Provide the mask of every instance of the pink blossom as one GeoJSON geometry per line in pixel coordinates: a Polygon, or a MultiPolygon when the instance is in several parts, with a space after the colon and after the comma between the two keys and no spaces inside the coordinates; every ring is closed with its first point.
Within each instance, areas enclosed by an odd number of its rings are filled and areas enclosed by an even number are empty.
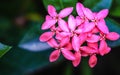
{"type": "Polygon", "coordinates": [[[51,29],[51,31],[43,33],[39,38],[40,41],[45,42],[52,38],[55,34],[60,32],[62,30],[58,27],[55,28],[55,26],[53,26],[49,29],[51,29]]]}
{"type": "Polygon", "coordinates": [[[111,32],[107,34],[101,33],[100,32],[101,40],[106,39],[113,41],[118,40],[120,37],[120,35],[118,33],[114,32],[111,32]]]}
{"type": "Polygon", "coordinates": [[[75,60],[74,54],[69,50],[71,48],[66,48],[70,46],[64,47],[65,46],[61,46],[54,40],[56,39],[51,38],[47,43],[52,47],[56,49],[57,50],[54,50],[50,55],[50,59],[49,57],[50,62],[54,62],[55,61],[59,58],[61,51],[63,55],[66,59],[71,60],[75,60]]]}
{"type": "Polygon", "coordinates": [[[57,21],[61,21],[62,19],[63,18],[64,18],[70,14],[71,14],[72,10],[73,12],[73,7],[64,8],[64,9],[59,12],[59,14],[57,14],[55,7],[51,5],[48,5],[48,14],[50,14],[46,16],[46,20],[43,24],[42,27],[43,31],[44,29],[48,29],[52,26],[56,24],[57,21]],[[66,12],[67,12],[67,13],[66,14],[66,12]],[[50,16],[49,17],[49,15],[50,15],[50,16]]]}
{"type": "Polygon", "coordinates": [[[89,8],[85,8],[83,12],[84,12],[85,16],[91,21],[94,22],[94,23],[98,28],[100,30],[104,33],[109,33],[108,27],[107,27],[105,23],[104,18],[106,18],[106,16],[107,16],[109,11],[107,10],[109,9],[104,9],[99,12],[95,12],[95,13],[90,10],[89,8]]]}
{"type": "Polygon", "coordinates": [[[120,38],[120,35],[118,33],[114,32],[111,32],[107,34],[101,34],[100,48],[99,49],[100,55],[104,56],[102,55],[109,53],[111,49],[110,46],[109,48],[105,40],[106,39],[113,41],[114,41],[120,38]]]}
{"type": "Polygon", "coordinates": [[[46,16],[46,20],[42,25],[41,29],[43,30],[48,29],[53,26],[55,25],[56,21],[57,20],[52,19],[52,17],[48,15],[46,16]]]}
{"type": "Polygon", "coordinates": [[[85,23],[83,22],[88,21],[88,19],[86,17],[85,12],[84,14],[85,8],[83,5],[84,4],[78,3],[76,5],[76,10],[79,16],[80,17],[75,18],[81,21],[81,23],[85,23]]]}
{"type": "Polygon", "coordinates": [[[49,59],[51,63],[52,62],[56,61],[60,56],[62,54],[66,59],[71,61],[74,67],[76,67],[80,64],[82,57],[90,57],[88,61],[89,66],[92,68],[97,64],[97,55],[101,55],[102,56],[109,53],[111,50],[111,49],[107,44],[106,40],[109,40],[114,41],[119,39],[120,37],[120,36],[118,33],[114,32],[110,32],[108,28],[104,19],[107,17],[109,11],[107,10],[109,9],[104,9],[98,12],[93,12],[88,8],[87,8],[81,3],[77,3],[76,6],[76,10],[78,15],[74,17],[75,16],[71,15],[72,11],[73,11],[73,7],[68,7],[64,9],[63,9],[57,14],[55,7],[51,5],[48,5],[48,14],[50,14],[46,16],[46,19],[41,28],[44,30],[47,29],[49,29],[49,31],[43,33],[39,38],[39,40],[43,42],[47,42],[51,47],[55,49],[50,55],[49,59]],[[65,16],[66,18],[68,15],[68,20],[64,20],[65,16]]]}
{"type": "Polygon", "coordinates": [[[63,33],[62,34],[67,36],[69,41],[71,39],[72,39],[71,43],[72,41],[72,46],[74,50],[78,51],[79,49],[80,43],[79,45],[80,40],[79,37],[76,32],[76,27],[77,27],[75,18],[71,15],[68,17],[68,24],[63,20],[59,21],[58,23],[60,27],[63,31],[63,33]]]}

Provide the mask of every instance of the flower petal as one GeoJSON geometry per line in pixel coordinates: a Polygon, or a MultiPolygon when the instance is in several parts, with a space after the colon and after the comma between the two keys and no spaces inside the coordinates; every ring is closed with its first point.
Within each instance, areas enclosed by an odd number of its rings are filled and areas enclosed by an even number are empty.
{"type": "Polygon", "coordinates": [[[108,34],[109,32],[109,30],[106,24],[105,23],[104,19],[101,19],[98,23],[97,25],[98,29],[104,33],[108,34]]]}
{"type": "Polygon", "coordinates": [[[48,41],[47,42],[51,47],[56,48],[58,47],[58,45],[55,39],[52,38],[48,41]]]}
{"type": "Polygon", "coordinates": [[[94,29],[95,25],[92,21],[91,23],[86,23],[84,26],[84,30],[83,28],[84,31],[82,32],[88,32],[94,29]]]}
{"type": "Polygon", "coordinates": [[[46,20],[42,25],[41,29],[43,30],[48,29],[54,25],[55,25],[56,21],[57,20],[51,19],[53,20],[46,20]]]}
{"type": "Polygon", "coordinates": [[[75,56],[74,55],[71,51],[64,48],[64,49],[61,50],[62,53],[65,58],[69,60],[75,60],[75,56]]]}
{"type": "Polygon", "coordinates": [[[83,33],[79,35],[80,43],[79,41],[80,46],[85,42],[87,38],[87,34],[85,33],[83,33]]]}
{"type": "Polygon", "coordinates": [[[88,46],[97,50],[98,50],[98,42],[93,43],[87,42],[87,44],[88,46]]]}
{"type": "Polygon", "coordinates": [[[118,33],[114,32],[111,32],[107,34],[106,37],[108,39],[113,41],[119,39],[120,37],[120,35],[118,33]]]}
{"type": "Polygon", "coordinates": [[[83,4],[79,3],[77,3],[76,6],[76,10],[79,16],[82,17],[84,16],[83,10],[84,8],[83,4]]]}
{"type": "Polygon", "coordinates": [[[90,47],[86,46],[82,46],[81,48],[80,46],[80,50],[88,54],[92,54],[98,52],[96,50],[90,47]]]}
{"type": "Polygon", "coordinates": [[[49,60],[50,62],[54,62],[55,61],[59,58],[60,54],[60,51],[58,50],[54,50],[50,55],[49,60]]]}
{"type": "Polygon", "coordinates": [[[78,34],[79,34],[83,33],[83,29],[78,28],[78,30],[77,28],[74,32],[78,34]]]}
{"type": "Polygon", "coordinates": [[[105,9],[101,10],[98,14],[97,12],[97,16],[96,14],[98,20],[103,19],[108,15],[109,10],[108,9],[105,9]]]}
{"type": "Polygon", "coordinates": [[[86,39],[86,41],[91,43],[98,42],[100,40],[100,36],[93,34],[91,36],[86,39]]]}
{"type": "Polygon", "coordinates": [[[59,16],[59,17],[63,18],[71,14],[73,10],[73,7],[67,7],[69,8],[64,8],[64,9],[60,11],[59,16]]]}
{"type": "Polygon", "coordinates": [[[76,25],[79,26],[83,21],[84,20],[79,17],[81,16],[76,16],[76,25]]]}
{"type": "Polygon", "coordinates": [[[55,37],[57,40],[62,40],[66,37],[68,36],[68,38],[71,34],[67,32],[59,32],[61,33],[57,33],[55,37]]]}
{"type": "Polygon", "coordinates": [[[97,63],[97,59],[96,55],[91,55],[93,56],[90,56],[89,61],[89,65],[92,69],[97,63]]]}
{"type": "Polygon", "coordinates": [[[60,19],[58,22],[59,27],[64,31],[66,32],[70,32],[69,31],[67,24],[64,20],[60,19]]]}
{"type": "Polygon", "coordinates": [[[52,17],[48,15],[46,15],[46,19],[45,17],[46,21],[48,20],[52,20],[52,17]]]}
{"type": "Polygon", "coordinates": [[[106,44],[105,40],[102,40],[100,41],[99,52],[102,57],[105,53],[106,55],[106,53],[108,49],[107,42],[106,44]]]}
{"type": "Polygon", "coordinates": [[[70,42],[63,48],[66,48],[68,50],[73,50],[72,44],[70,42]]]}
{"type": "Polygon", "coordinates": [[[46,32],[42,34],[39,38],[39,40],[43,42],[47,41],[53,37],[54,33],[52,32],[46,32]]]}
{"type": "Polygon", "coordinates": [[[93,20],[94,18],[92,11],[88,8],[85,8],[84,11],[85,16],[90,20],[93,20]]]}
{"type": "Polygon", "coordinates": [[[68,18],[68,25],[71,31],[74,31],[76,27],[76,21],[74,17],[75,16],[70,15],[68,18]]]}
{"type": "Polygon", "coordinates": [[[71,37],[67,36],[63,38],[60,42],[60,46],[62,47],[66,45],[68,42],[69,44],[70,38],[71,37]]]}
{"type": "Polygon", "coordinates": [[[82,57],[86,57],[90,55],[89,54],[81,50],[81,55],[82,57]]]}
{"type": "Polygon", "coordinates": [[[60,32],[58,31],[62,32],[62,30],[58,25],[56,28],[56,31],[60,32]]]}
{"type": "Polygon", "coordinates": [[[73,36],[72,40],[72,44],[73,48],[75,51],[79,51],[80,45],[80,40],[78,36],[73,36]]]}
{"type": "Polygon", "coordinates": [[[92,33],[99,33],[99,29],[96,27],[95,26],[91,32],[92,33]]]}
{"type": "Polygon", "coordinates": [[[51,5],[48,5],[48,11],[49,15],[53,17],[57,16],[57,13],[55,7],[51,5]]]}
{"type": "Polygon", "coordinates": [[[106,54],[108,54],[111,50],[111,48],[109,47],[107,47],[106,54]]]}
{"type": "Polygon", "coordinates": [[[75,52],[75,60],[72,61],[73,66],[76,67],[78,66],[81,61],[81,56],[80,52],[75,52]]]}

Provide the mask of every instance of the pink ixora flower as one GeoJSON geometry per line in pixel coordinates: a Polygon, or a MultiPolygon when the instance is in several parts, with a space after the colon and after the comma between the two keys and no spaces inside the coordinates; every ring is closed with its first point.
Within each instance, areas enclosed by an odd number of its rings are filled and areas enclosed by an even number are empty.
{"type": "Polygon", "coordinates": [[[73,7],[63,8],[65,9],[61,10],[59,14],[57,14],[55,7],[51,5],[48,5],[48,12],[50,14],[46,16],[46,20],[43,24],[42,27],[43,31],[44,29],[48,29],[52,26],[56,24],[56,22],[61,21],[61,19],[67,17],[70,13],[71,15],[72,10],[73,12],[73,7]],[[66,14],[66,12],[67,12],[67,13],[66,14]]]}
{"type": "Polygon", "coordinates": [[[108,28],[104,19],[107,17],[109,11],[107,10],[109,9],[104,9],[98,12],[93,12],[88,8],[87,8],[82,4],[78,2],[76,5],[76,11],[78,15],[76,16],[71,15],[72,11],[73,11],[73,7],[68,7],[64,9],[61,10],[59,14],[57,14],[55,7],[51,5],[48,5],[48,14],[50,14],[46,16],[46,20],[45,21],[42,25],[42,30],[50,29],[49,30],[49,31],[43,33],[39,38],[40,41],[43,42],[47,42],[51,47],[55,49],[50,55],[49,60],[50,62],[54,62],[60,57],[61,53],[66,59],[71,61],[74,67],[76,67],[80,64],[82,57],[89,57],[88,63],[91,68],[93,68],[97,63],[97,55],[101,55],[102,56],[109,53],[111,50],[111,49],[107,43],[106,40],[114,41],[119,39],[120,37],[120,36],[118,33],[114,32],[110,32],[108,28]],[[68,19],[66,20],[63,18],[67,17],[68,19]]]}
{"type": "Polygon", "coordinates": [[[79,24],[79,23],[83,23],[87,21],[88,21],[88,20],[84,12],[85,10],[84,11],[85,7],[82,5],[84,4],[78,3],[76,5],[76,9],[78,15],[80,15],[76,17],[76,20],[78,20],[78,26],[79,24]]]}
{"type": "Polygon", "coordinates": [[[85,8],[84,11],[85,16],[91,21],[94,23],[92,24],[95,24],[99,30],[103,32],[104,33],[109,33],[108,27],[107,27],[105,23],[104,18],[106,18],[106,16],[107,16],[109,11],[107,10],[109,9],[104,9],[99,12],[92,12],[89,8],[85,8]]]}
{"type": "Polygon", "coordinates": [[[104,56],[102,55],[109,53],[111,49],[110,46],[109,48],[105,40],[106,39],[113,41],[118,40],[120,37],[120,35],[118,33],[114,32],[111,32],[107,34],[100,34],[101,38],[100,41],[101,39],[100,44],[100,48],[99,49],[100,55],[104,56]]]}
{"type": "Polygon", "coordinates": [[[55,61],[59,58],[61,51],[63,55],[66,59],[71,60],[75,60],[74,54],[70,51],[71,49],[68,45],[70,44],[68,44],[64,46],[59,45],[55,40],[55,39],[52,38],[48,41],[46,42],[52,47],[56,49],[57,50],[54,50],[50,55],[50,59],[49,57],[50,62],[53,62],[55,61]]]}
{"type": "Polygon", "coordinates": [[[49,29],[51,29],[51,31],[45,32],[39,37],[39,40],[43,42],[45,42],[52,38],[53,37],[55,37],[53,36],[61,31],[62,30],[58,27],[53,26],[49,29]]]}
{"type": "Polygon", "coordinates": [[[77,29],[75,28],[77,28],[76,21],[74,17],[75,16],[70,15],[68,18],[68,23],[67,23],[63,20],[59,21],[58,23],[60,27],[63,31],[64,32],[60,35],[64,34],[65,36],[65,33],[68,38],[69,36],[68,40],[72,39],[71,44],[72,42],[72,46],[74,50],[78,51],[79,49],[80,43],[79,45],[80,40],[79,42],[79,37],[77,33],[76,34],[77,29]]]}

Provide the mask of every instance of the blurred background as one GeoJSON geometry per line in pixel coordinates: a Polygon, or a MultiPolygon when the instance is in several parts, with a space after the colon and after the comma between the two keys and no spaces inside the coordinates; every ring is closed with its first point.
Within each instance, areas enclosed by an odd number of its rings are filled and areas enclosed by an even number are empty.
{"type": "Polygon", "coordinates": [[[88,62],[88,58],[83,58],[81,63],[78,67],[74,68],[70,62],[61,57],[57,62],[51,63],[49,61],[49,56],[51,52],[53,49],[49,47],[46,43],[43,43],[39,41],[39,37],[44,31],[41,30],[41,24],[44,22],[45,16],[47,14],[47,7],[50,3],[51,4],[56,7],[57,12],[66,7],[74,7],[73,16],[77,15],[75,9],[76,3],[79,2],[83,3],[84,5],[85,6],[89,8],[93,11],[99,11],[106,8],[110,10],[108,17],[106,19],[106,23],[111,31],[114,31],[119,33],[120,35],[120,1],[118,0],[0,0],[0,75],[120,75],[120,52],[120,39],[116,41],[112,42],[113,41],[108,41],[109,46],[113,47],[112,48],[111,52],[108,54],[104,56],[98,56],[98,62],[96,66],[92,69],[89,67],[88,62]]]}

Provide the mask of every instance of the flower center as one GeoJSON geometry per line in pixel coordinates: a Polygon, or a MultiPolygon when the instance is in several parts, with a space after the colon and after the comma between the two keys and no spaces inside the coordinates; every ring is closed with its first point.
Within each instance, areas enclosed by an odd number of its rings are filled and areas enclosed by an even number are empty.
{"type": "Polygon", "coordinates": [[[71,31],[71,37],[76,36],[78,35],[73,31],[71,31]]]}
{"type": "Polygon", "coordinates": [[[59,46],[60,47],[54,48],[57,50],[62,51],[60,50],[65,49],[63,48],[59,46]]]}
{"type": "Polygon", "coordinates": [[[101,40],[105,39],[106,35],[104,34],[100,34],[100,38],[101,36],[100,40],[101,40]]]}

